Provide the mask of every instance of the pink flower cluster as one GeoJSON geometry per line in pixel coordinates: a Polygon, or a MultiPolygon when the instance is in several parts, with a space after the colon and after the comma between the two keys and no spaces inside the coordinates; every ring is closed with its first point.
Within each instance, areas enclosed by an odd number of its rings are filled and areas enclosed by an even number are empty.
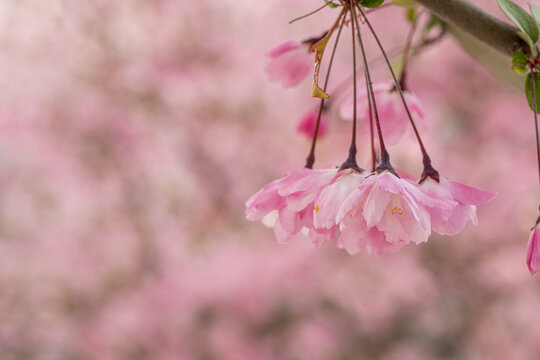
{"type": "Polygon", "coordinates": [[[273,227],[278,242],[285,243],[294,235],[300,232],[307,234],[318,245],[336,240],[338,246],[353,255],[365,247],[369,254],[379,255],[387,250],[396,251],[405,245],[411,243],[419,244],[427,241],[432,231],[444,235],[452,235],[462,231],[468,221],[477,224],[476,207],[489,201],[497,194],[490,191],[482,190],[444,179],[439,182],[428,179],[420,185],[408,180],[403,179],[388,171],[373,173],[351,169],[338,170],[338,168],[318,170],[306,168],[292,171],[286,176],[270,183],[250,198],[246,203],[246,218],[254,221],[261,220],[266,226],[273,227]]]}

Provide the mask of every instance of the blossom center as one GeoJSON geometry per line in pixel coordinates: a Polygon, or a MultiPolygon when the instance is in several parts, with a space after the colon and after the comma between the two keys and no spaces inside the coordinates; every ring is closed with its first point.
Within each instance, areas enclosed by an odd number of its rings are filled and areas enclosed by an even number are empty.
{"type": "Polygon", "coordinates": [[[401,202],[399,198],[395,195],[392,195],[389,204],[385,208],[390,210],[391,215],[397,215],[401,216],[405,213],[404,212],[401,206],[401,202]]]}

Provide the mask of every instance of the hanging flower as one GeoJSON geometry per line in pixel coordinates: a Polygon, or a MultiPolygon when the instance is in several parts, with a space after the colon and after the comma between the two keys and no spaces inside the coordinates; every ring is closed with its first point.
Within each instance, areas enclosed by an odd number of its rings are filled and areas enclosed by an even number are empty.
{"type": "Polygon", "coordinates": [[[537,223],[532,231],[528,242],[527,253],[526,262],[527,260],[527,265],[531,274],[532,275],[540,271],[540,243],[539,245],[540,230],[537,223]]]}
{"type": "Polygon", "coordinates": [[[444,235],[454,235],[462,231],[465,226],[469,221],[477,226],[476,206],[482,205],[493,199],[498,193],[468,186],[454,181],[450,181],[441,177],[439,183],[428,177],[419,187],[430,195],[436,197],[456,202],[457,206],[453,208],[451,212],[443,211],[439,208],[435,207],[428,207],[432,222],[432,229],[439,234],[444,235]]]}
{"type": "MultiPolygon", "coordinates": [[[[312,139],[315,133],[316,126],[318,114],[318,112],[313,110],[309,110],[302,116],[298,124],[297,129],[298,132],[306,136],[307,138],[312,139]]],[[[318,131],[317,135],[319,138],[325,135],[328,127],[328,121],[327,117],[321,114],[320,122],[318,131]]]]}
{"type": "Polygon", "coordinates": [[[455,202],[430,196],[422,191],[415,185],[394,175],[388,171],[384,171],[378,174],[371,175],[344,200],[338,212],[336,221],[340,223],[341,239],[348,252],[355,253],[362,247],[366,247],[369,253],[379,254],[387,250],[395,251],[403,246],[412,242],[418,244],[427,241],[431,233],[431,220],[427,207],[437,208],[446,213],[456,206],[455,202]]]}
{"type": "MultiPolygon", "coordinates": [[[[261,221],[266,225],[274,228],[276,238],[279,243],[286,243],[301,230],[305,228],[307,232],[313,233],[313,223],[314,201],[322,187],[332,182],[337,172],[336,168],[321,170],[304,169],[292,170],[286,176],[268,184],[246,201],[246,219],[253,221],[261,221]]],[[[321,232],[322,237],[313,235],[314,241],[321,242],[327,232],[321,232]]]]}
{"type": "Polygon", "coordinates": [[[338,212],[343,202],[351,193],[355,189],[362,185],[367,174],[365,172],[352,169],[346,169],[339,172],[335,177],[332,182],[321,190],[315,201],[314,227],[317,229],[336,230],[339,224],[337,217],[338,212]]]}
{"type": "Polygon", "coordinates": [[[269,79],[273,82],[280,83],[285,88],[296,86],[303,81],[313,68],[313,61],[309,43],[305,43],[291,40],[280,44],[276,46],[267,52],[266,56],[271,59],[265,69],[269,79]]]}
{"type": "MultiPolygon", "coordinates": [[[[411,128],[408,116],[402,102],[401,98],[392,81],[381,81],[373,85],[373,90],[383,135],[386,145],[394,145],[398,143],[406,132],[411,128]]],[[[402,90],[412,115],[415,120],[420,120],[420,124],[423,124],[424,112],[421,103],[414,94],[407,90],[402,90]]],[[[364,122],[366,127],[369,127],[370,115],[369,117],[368,94],[364,89],[357,96],[357,105],[364,109],[364,122]]],[[[340,109],[340,117],[346,120],[352,120],[353,114],[353,98],[351,97],[343,103],[340,109]]]]}

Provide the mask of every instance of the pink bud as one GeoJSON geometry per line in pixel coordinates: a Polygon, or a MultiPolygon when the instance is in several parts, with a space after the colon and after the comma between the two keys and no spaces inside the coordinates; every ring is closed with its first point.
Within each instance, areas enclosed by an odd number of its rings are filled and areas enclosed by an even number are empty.
{"type": "MultiPolygon", "coordinates": [[[[303,115],[300,120],[297,127],[297,131],[302,134],[311,139],[313,138],[315,131],[318,113],[314,110],[310,110],[303,115]]],[[[328,118],[321,114],[321,117],[318,132],[318,137],[324,136],[327,131],[328,123],[328,118]]]]}
{"type": "Polygon", "coordinates": [[[532,275],[539,271],[540,271],[540,256],[539,239],[540,231],[537,225],[535,227],[531,233],[528,243],[527,251],[527,255],[526,262],[527,260],[527,265],[531,274],[532,275]]]}

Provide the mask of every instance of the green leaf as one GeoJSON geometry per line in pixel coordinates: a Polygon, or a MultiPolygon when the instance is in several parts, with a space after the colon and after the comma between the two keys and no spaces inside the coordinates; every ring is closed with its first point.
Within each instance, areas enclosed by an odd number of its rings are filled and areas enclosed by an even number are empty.
{"type": "Polygon", "coordinates": [[[341,5],[333,3],[331,0],[324,0],[324,1],[327,5],[327,6],[331,8],[335,8],[341,5]]]}
{"type": "Polygon", "coordinates": [[[417,7],[417,5],[415,1],[411,0],[392,0],[392,4],[402,7],[409,8],[413,8],[417,7]]]}
{"type": "Polygon", "coordinates": [[[531,49],[534,47],[534,44],[531,38],[526,34],[520,30],[518,32],[517,30],[517,35],[521,38],[528,44],[531,49]]]}
{"type": "Polygon", "coordinates": [[[384,0],[360,0],[359,3],[363,6],[369,8],[374,8],[378,7],[383,4],[384,0]]]}
{"type": "Polygon", "coordinates": [[[531,11],[535,19],[539,24],[540,22],[540,8],[532,4],[529,4],[531,11]]]}
{"type": "Polygon", "coordinates": [[[501,9],[512,22],[524,33],[531,39],[533,44],[537,42],[539,37],[539,31],[536,22],[533,17],[515,3],[509,0],[497,0],[498,4],[501,9]]]}
{"type": "Polygon", "coordinates": [[[527,57],[524,53],[518,52],[514,52],[512,55],[513,60],[513,64],[526,65],[527,63],[527,57]]]}
{"type": "Polygon", "coordinates": [[[512,55],[512,63],[515,65],[523,65],[523,66],[527,65],[527,59],[526,55],[520,52],[514,52],[512,55]]]}
{"type": "MultiPolygon", "coordinates": [[[[527,98],[530,109],[534,111],[533,106],[532,97],[531,78],[532,74],[528,74],[525,81],[525,91],[527,98]]],[[[535,94],[536,102],[537,114],[540,110],[540,74],[536,73],[535,73],[534,79],[535,77],[535,94]]]]}
{"type": "Polygon", "coordinates": [[[415,9],[413,8],[409,8],[407,12],[407,20],[411,23],[413,23],[416,17],[415,9]]]}
{"type": "Polygon", "coordinates": [[[425,30],[428,31],[430,30],[437,25],[443,24],[443,22],[440,18],[435,15],[432,14],[428,22],[425,27],[425,30]]]}
{"type": "Polygon", "coordinates": [[[523,75],[527,72],[527,68],[525,66],[521,65],[513,65],[512,68],[512,72],[513,70],[516,74],[523,75]]]}

